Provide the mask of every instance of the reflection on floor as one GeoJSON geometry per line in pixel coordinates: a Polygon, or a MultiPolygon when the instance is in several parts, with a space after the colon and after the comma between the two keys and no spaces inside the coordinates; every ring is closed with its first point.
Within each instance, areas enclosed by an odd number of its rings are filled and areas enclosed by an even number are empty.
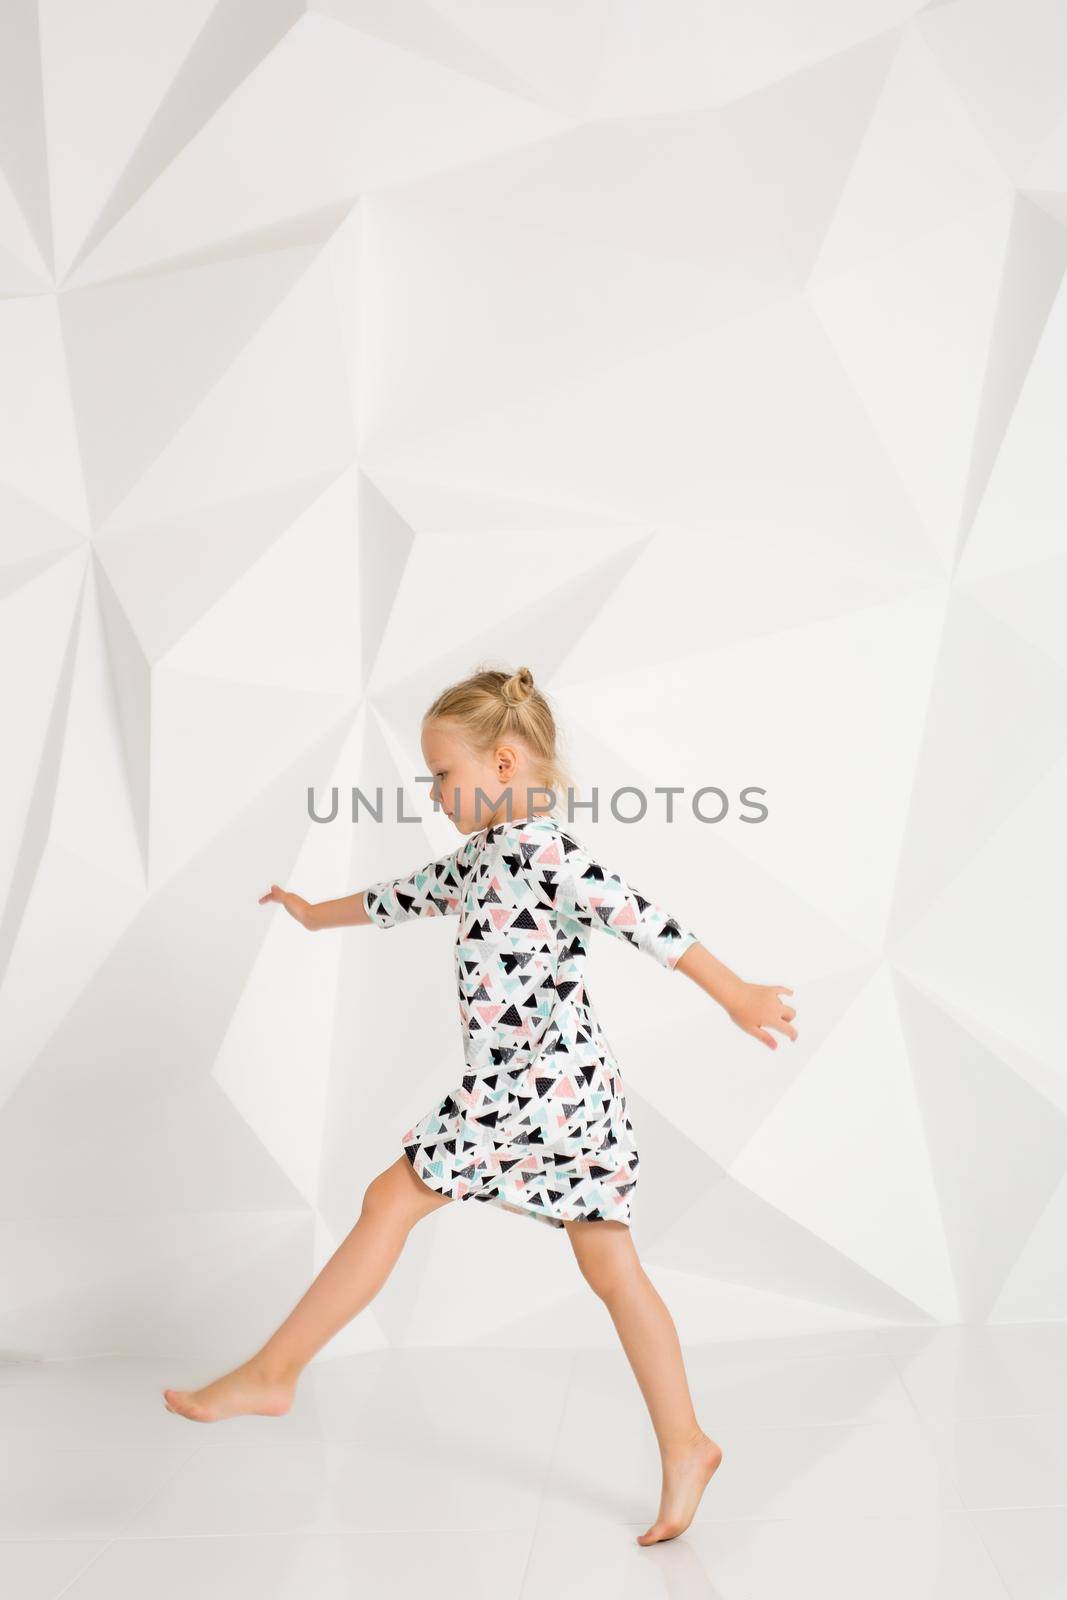
{"type": "Polygon", "coordinates": [[[196,1387],[219,1373],[189,1369],[179,1357],[0,1364],[0,1593],[16,1600],[176,1600],[196,1593],[233,1600],[333,1600],[354,1595],[474,1600],[665,1597],[669,1600],[927,1600],[1049,1600],[1067,1593],[1067,1325],[886,1328],[686,1349],[699,1419],[725,1453],[692,1527],[681,1538],[646,1550],[634,1542],[658,1507],[658,1457],[642,1399],[620,1349],[415,1349],[318,1360],[304,1374],[290,1414],[198,1425],[167,1412],[159,1392],[166,1385],[196,1387]]]}

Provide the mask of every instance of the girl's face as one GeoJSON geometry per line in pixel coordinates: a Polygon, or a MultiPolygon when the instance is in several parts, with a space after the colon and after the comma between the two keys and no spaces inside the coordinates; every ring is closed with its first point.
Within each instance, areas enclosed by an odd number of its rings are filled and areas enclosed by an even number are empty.
{"type": "Polygon", "coordinates": [[[431,796],[464,835],[487,827],[495,821],[508,820],[508,800],[510,794],[511,816],[517,819],[546,806],[548,797],[540,792],[525,750],[517,741],[502,744],[481,756],[469,749],[447,723],[437,722],[424,725],[421,737],[423,755],[433,780],[431,796]]]}

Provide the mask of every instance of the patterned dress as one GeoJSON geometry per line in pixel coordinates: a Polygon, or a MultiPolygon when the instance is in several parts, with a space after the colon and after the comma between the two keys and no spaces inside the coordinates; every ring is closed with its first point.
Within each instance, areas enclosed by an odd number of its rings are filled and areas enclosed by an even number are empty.
{"type": "Polygon", "coordinates": [[[434,1190],[460,1200],[478,1199],[562,1228],[564,1220],[617,1219],[627,1223],[640,1163],[618,1064],[595,1013],[585,980],[588,931],[594,927],[626,941],[671,971],[698,937],[596,860],[567,825],[548,812],[474,831],[456,850],[401,879],[378,882],[363,892],[368,917],[384,930],[419,917],[458,916],[455,963],[466,1069],[461,1082],[401,1136],[403,1148],[416,1173],[434,1190]]]}

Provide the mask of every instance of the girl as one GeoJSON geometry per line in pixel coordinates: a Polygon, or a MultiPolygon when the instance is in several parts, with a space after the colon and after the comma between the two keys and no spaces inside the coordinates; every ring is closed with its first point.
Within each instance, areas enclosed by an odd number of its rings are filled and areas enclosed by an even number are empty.
{"type": "Polygon", "coordinates": [[[736,1025],[774,1050],[770,1028],[796,1040],[788,987],[744,983],[661,908],[595,861],[555,806],[534,810],[530,794],[553,795],[564,786],[553,713],[526,666],[513,674],[485,669],[442,692],[423,717],[421,742],[436,801],[442,804],[465,841],[449,854],[400,879],[382,881],[346,898],[312,904],[275,884],[259,903],[278,902],[307,929],[374,924],[383,930],[420,917],[457,916],[455,958],[465,1063],[463,1079],[402,1136],[403,1153],[367,1186],[358,1221],[289,1316],[251,1359],[201,1390],[163,1390],[168,1409],[200,1422],[242,1414],[281,1415],[290,1408],[298,1376],[319,1349],[374,1297],[389,1275],[415,1222],[452,1201],[479,1200],[565,1231],[581,1272],[608,1309],[649,1410],[662,1458],[662,1494],[657,1518],[637,1541],[648,1545],[680,1534],[689,1524],[723,1451],[697,1424],[675,1323],[637,1257],[628,1224],[640,1164],[618,1066],[584,981],[588,929],[603,929],[691,979],[723,1006],[736,1025]],[[505,802],[486,809],[486,798],[503,793],[505,802]]]}

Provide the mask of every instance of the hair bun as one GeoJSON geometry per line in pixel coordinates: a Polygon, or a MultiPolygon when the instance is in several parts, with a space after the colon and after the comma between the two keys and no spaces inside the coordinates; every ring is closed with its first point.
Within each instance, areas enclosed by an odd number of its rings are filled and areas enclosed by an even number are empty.
{"type": "Polygon", "coordinates": [[[533,675],[528,667],[522,666],[509,678],[502,684],[502,693],[508,704],[517,705],[529,698],[534,689],[534,682],[533,675]]]}

